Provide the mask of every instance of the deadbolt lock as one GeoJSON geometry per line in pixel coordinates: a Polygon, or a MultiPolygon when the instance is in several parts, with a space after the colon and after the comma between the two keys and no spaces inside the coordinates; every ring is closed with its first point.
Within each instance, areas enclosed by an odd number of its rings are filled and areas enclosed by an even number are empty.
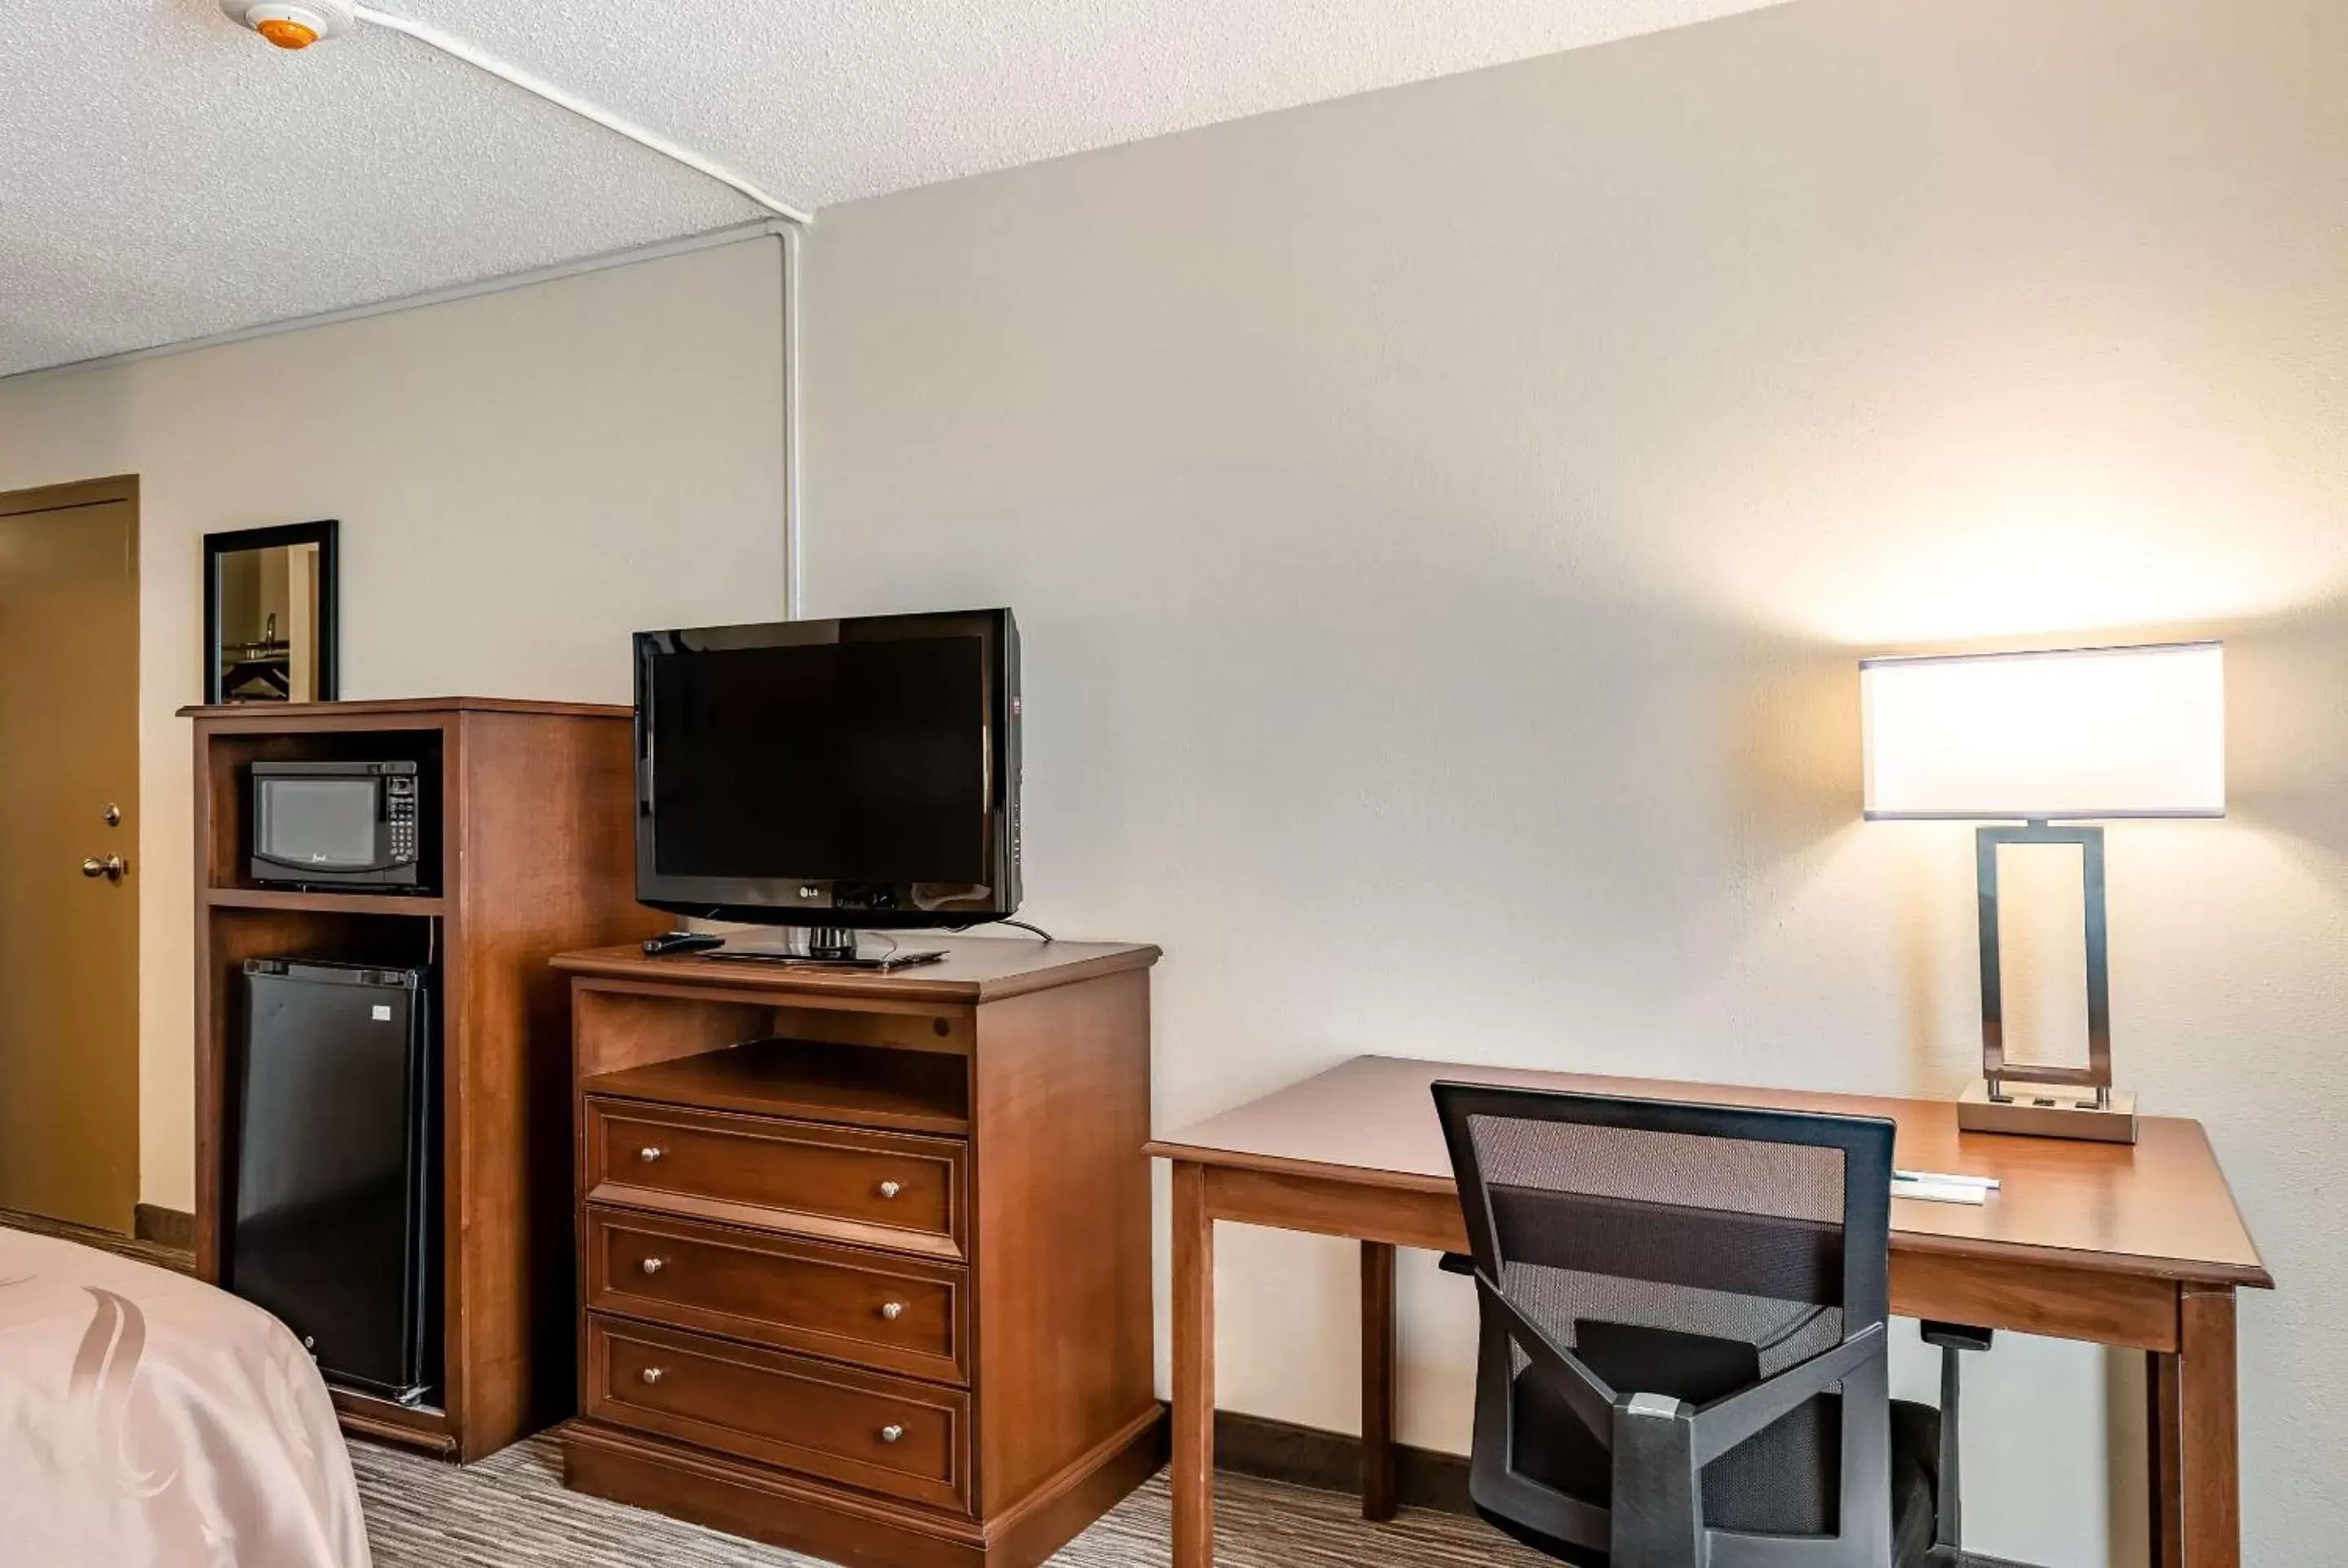
{"type": "Polygon", "coordinates": [[[120,825],[122,818],[122,813],[118,804],[108,803],[104,808],[101,815],[105,824],[110,827],[120,825]]]}

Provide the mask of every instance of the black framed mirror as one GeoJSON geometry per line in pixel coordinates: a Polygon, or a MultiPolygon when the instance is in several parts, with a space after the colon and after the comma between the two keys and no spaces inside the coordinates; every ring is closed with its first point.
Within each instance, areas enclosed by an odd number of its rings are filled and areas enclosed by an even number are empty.
{"type": "Polygon", "coordinates": [[[337,520],[324,520],[204,535],[206,702],[212,703],[333,701],[338,696],[337,520]]]}

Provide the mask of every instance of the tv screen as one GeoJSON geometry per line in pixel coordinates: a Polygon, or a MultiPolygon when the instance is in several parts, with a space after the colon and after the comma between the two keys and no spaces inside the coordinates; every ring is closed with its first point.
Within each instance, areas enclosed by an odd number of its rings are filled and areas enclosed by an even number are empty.
{"type": "Polygon", "coordinates": [[[638,633],[638,893],[644,902],[680,912],[786,924],[886,926],[967,924],[1004,916],[1016,909],[1016,638],[1007,610],[638,633]]]}

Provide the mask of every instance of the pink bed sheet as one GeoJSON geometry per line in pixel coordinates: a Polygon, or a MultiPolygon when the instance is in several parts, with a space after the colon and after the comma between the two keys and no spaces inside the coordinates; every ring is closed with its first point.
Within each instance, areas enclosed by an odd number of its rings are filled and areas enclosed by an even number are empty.
{"type": "Polygon", "coordinates": [[[259,1308],[191,1278],[67,1242],[0,1228],[0,1566],[15,1568],[368,1568],[370,1559],[352,1469],[325,1389],[313,1363],[288,1330],[259,1308]]]}

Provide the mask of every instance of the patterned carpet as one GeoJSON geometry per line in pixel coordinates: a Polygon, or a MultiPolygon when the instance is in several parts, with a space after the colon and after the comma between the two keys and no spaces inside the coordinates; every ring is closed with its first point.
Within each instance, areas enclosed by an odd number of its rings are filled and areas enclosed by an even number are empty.
{"type": "MultiPolygon", "coordinates": [[[[376,1568],[802,1568],[815,1561],[630,1508],[570,1492],[561,1488],[559,1451],[541,1437],[463,1470],[356,1440],[351,1441],[376,1568]]],[[[1408,1510],[1391,1525],[1365,1525],[1356,1498],[1225,1475],[1218,1481],[1218,1568],[1552,1568],[1548,1560],[1522,1550],[1476,1520],[1408,1510]]],[[[1169,1562],[1169,1498],[1162,1472],[1051,1561],[1056,1568],[1160,1568],[1169,1562]]]]}

